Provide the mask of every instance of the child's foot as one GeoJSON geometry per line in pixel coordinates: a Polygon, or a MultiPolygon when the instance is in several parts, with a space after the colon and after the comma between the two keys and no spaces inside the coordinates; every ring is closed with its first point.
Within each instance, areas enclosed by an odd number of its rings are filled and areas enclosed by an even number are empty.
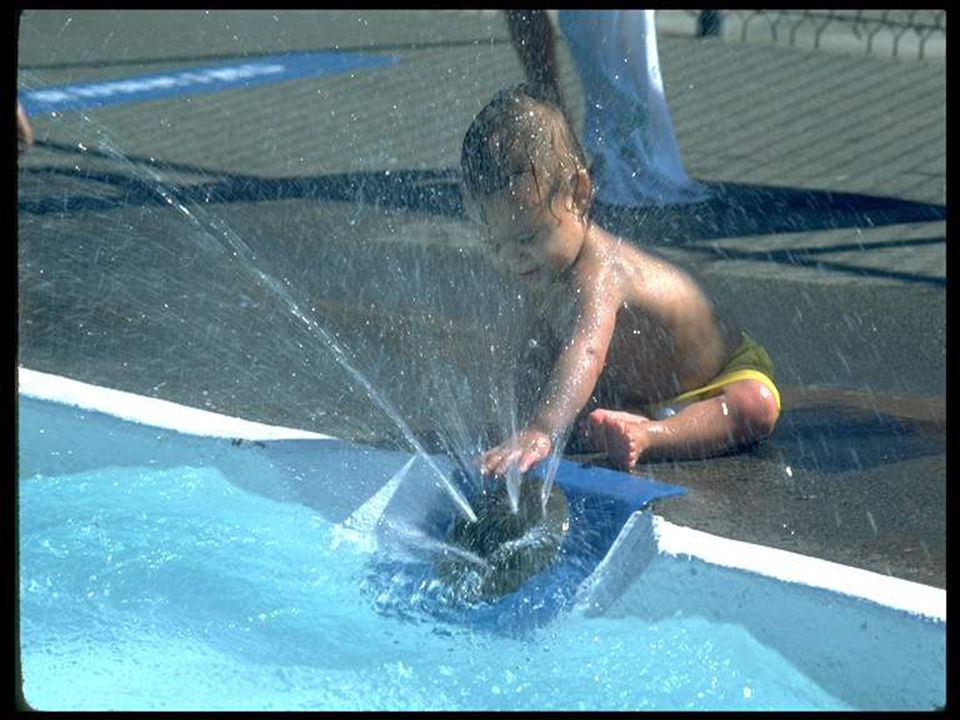
{"type": "Polygon", "coordinates": [[[605,453],[615,464],[624,469],[630,469],[635,465],[647,445],[646,430],[645,425],[651,421],[644,416],[626,412],[598,409],[590,413],[584,420],[581,426],[581,432],[588,447],[595,451],[605,453]]]}

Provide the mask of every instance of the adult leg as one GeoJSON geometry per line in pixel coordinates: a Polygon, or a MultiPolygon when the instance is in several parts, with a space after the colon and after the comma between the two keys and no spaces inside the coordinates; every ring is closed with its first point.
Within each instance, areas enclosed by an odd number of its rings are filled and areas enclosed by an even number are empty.
{"type": "Polygon", "coordinates": [[[708,197],[706,189],[689,178],[684,169],[664,91],[656,39],[654,10],[560,10],[559,26],[565,37],[581,79],[586,99],[583,143],[593,162],[591,174],[596,187],[596,200],[609,205],[637,207],[701,201],[708,197]]]}
{"type": "Polygon", "coordinates": [[[563,108],[563,104],[559,86],[555,46],[555,33],[549,18],[544,10],[505,10],[505,15],[512,42],[524,69],[526,77],[529,82],[548,86],[555,95],[555,101],[563,108]]]}

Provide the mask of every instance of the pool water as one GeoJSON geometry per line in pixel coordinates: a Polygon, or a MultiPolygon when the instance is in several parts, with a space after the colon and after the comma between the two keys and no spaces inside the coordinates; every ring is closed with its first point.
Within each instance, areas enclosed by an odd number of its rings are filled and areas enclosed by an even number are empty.
{"type": "MultiPolygon", "coordinates": [[[[744,627],[681,614],[651,622],[613,615],[588,617],[569,610],[527,633],[505,634],[431,616],[408,588],[377,572],[379,551],[303,504],[275,500],[241,489],[216,468],[199,465],[170,467],[107,467],[64,475],[36,474],[19,478],[19,564],[21,674],[24,699],[34,708],[45,710],[214,709],[417,710],[848,709],[775,651],[757,642],[744,627]],[[407,602],[411,612],[395,612],[407,602]]],[[[684,563],[680,558],[664,556],[654,563],[684,563]]]]}

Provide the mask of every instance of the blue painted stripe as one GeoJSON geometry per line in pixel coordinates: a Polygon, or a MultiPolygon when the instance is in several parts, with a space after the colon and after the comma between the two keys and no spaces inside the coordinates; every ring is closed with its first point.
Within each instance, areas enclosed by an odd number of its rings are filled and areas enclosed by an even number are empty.
{"type": "Polygon", "coordinates": [[[397,64],[400,60],[393,56],[352,53],[323,52],[319,53],[291,53],[265,57],[254,60],[203,66],[180,71],[149,74],[85,84],[54,86],[22,93],[19,98],[27,113],[31,115],[81,110],[134,102],[140,102],[175,96],[182,96],[269,84],[300,78],[340,74],[350,71],[385,67],[397,64]]]}

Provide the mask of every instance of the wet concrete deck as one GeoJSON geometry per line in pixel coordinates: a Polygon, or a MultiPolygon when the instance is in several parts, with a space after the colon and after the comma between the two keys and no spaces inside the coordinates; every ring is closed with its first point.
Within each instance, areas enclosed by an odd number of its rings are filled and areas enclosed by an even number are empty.
{"type": "MultiPolygon", "coordinates": [[[[18,232],[19,362],[27,367],[254,419],[381,441],[397,433],[294,310],[306,310],[347,347],[357,366],[419,432],[438,419],[468,439],[472,420],[499,416],[491,397],[508,365],[499,347],[487,352],[505,287],[480,256],[475,231],[461,218],[455,176],[460,140],[473,115],[500,86],[523,78],[499,14],[483,12],[30,11],[20,26],[20,91],[166,72],[290,51],[348,50],[396,57],[397,65],[186,97],[174,97],[33,117],[38,144],[20,159],[18,232]]],[[[771,350],[783,388],[785,412],[772,439],[750,453],[705,461],[640,466],[637,472],[689,487],[687,497],[663,502],[657,511],[673,522],[946,587],[945,340],[945,70],[942,58],[912,61],[662,35],[660,52],[670,105],[687,171],[718,190],[713,202],[694,208],[640,214],[605,211],[602,222],[696,271],[717,294],[719,304],[771,350]]],[[[562,84],[579,123],[584,94],[562,45],[562,84]]]]}

